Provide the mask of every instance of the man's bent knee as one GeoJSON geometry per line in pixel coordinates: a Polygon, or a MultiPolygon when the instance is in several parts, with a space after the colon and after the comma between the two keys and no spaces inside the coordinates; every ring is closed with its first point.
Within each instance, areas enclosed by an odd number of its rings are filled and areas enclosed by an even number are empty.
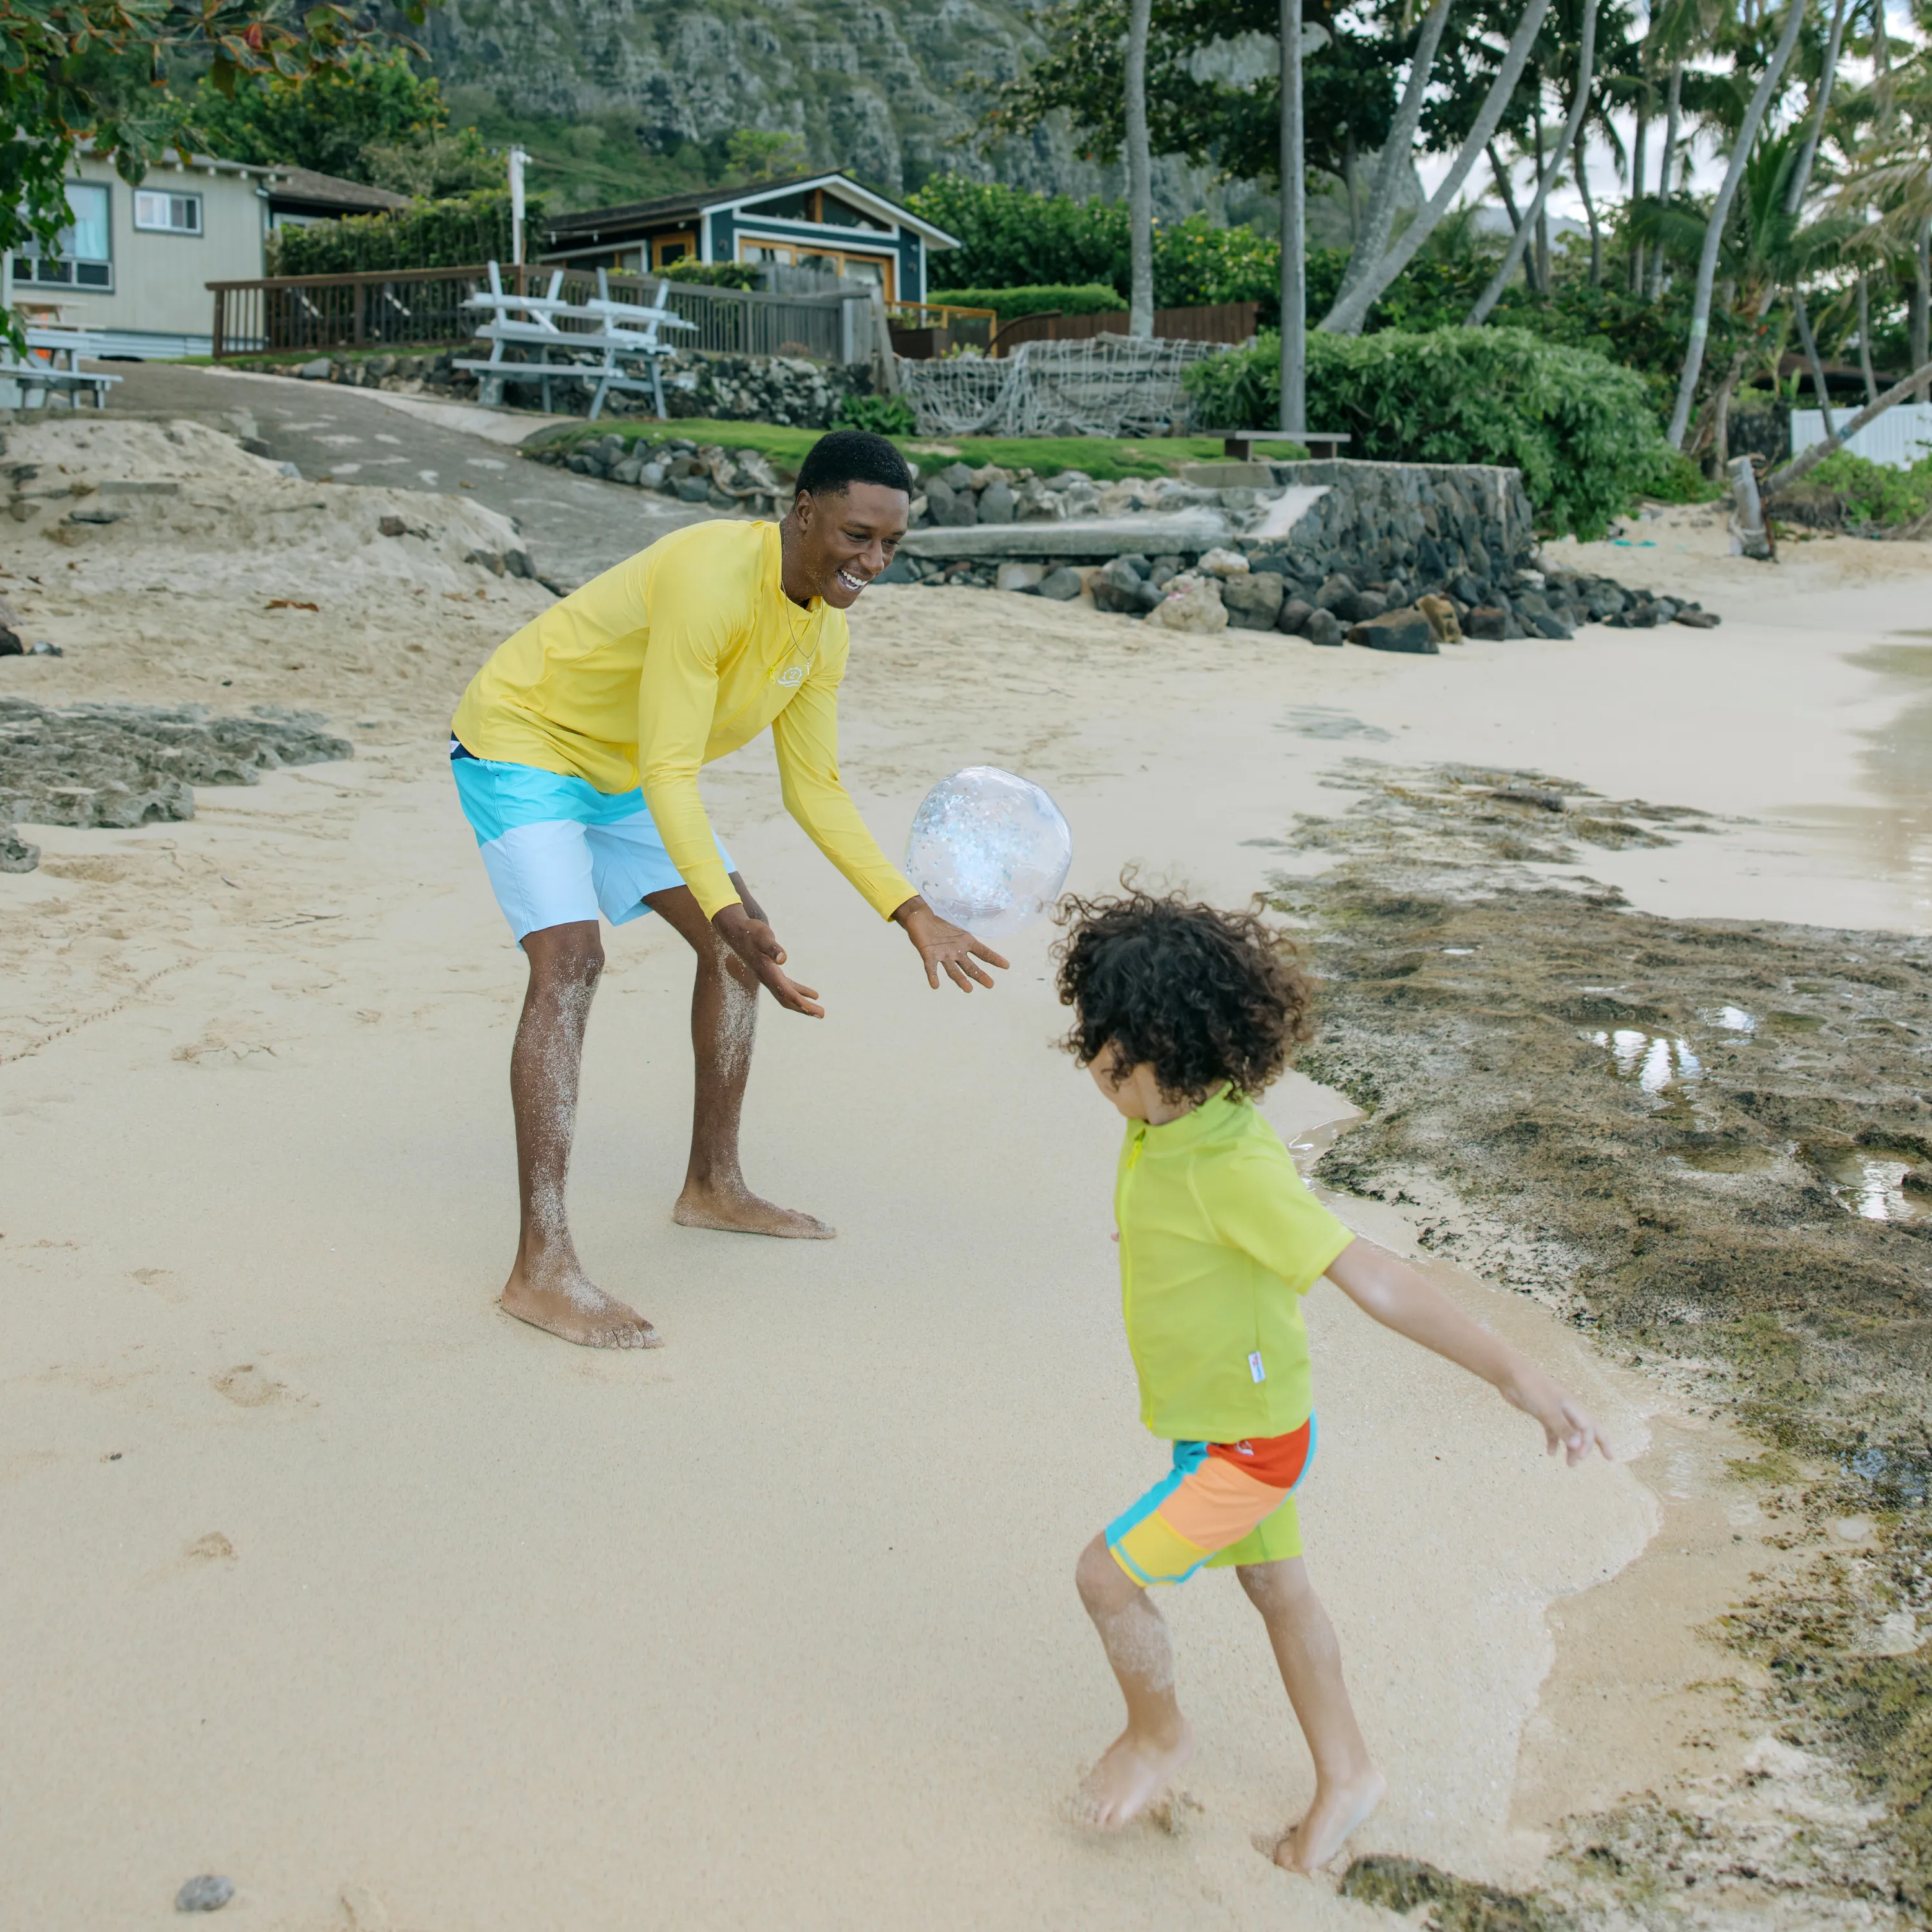
{"type": "Polygon", "coordinates": [[[598,928],[595,922],[575,922],[531,932],[522,941],[534,982],[594,986],[606,962],[598,928]]]}

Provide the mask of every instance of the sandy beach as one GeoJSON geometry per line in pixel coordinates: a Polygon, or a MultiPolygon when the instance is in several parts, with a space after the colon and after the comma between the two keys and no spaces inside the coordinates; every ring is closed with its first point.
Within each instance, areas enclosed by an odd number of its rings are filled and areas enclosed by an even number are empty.
{"type": "MultiPolygon", "coordinates": [[[[1394,1922],[1266,1858],[1312,1784],[1255,1616],[1229,1578],[1204,1576],[1168,1605],[1202,1750],[1167,1820],[1099,1842],[1066,1822],[1063,1799],[1113,1733],[1116,1697],[1070,1580],[1080,1546],[1160,1472],[1162,1449],[1138,1430],[1109,1236],[1116,1123],[1052,1040],[1064,1024],[1038,930],[992,994],[939,994],[782,813],[767,742],[708,769],[706,802],[827,1018],[764,1012],[745,1138],[752,1184],[838,1227],[833,1244],[778,1244],[672,1226],[689,1107],[685,949],[652,920],[617,933],[591,1030],[572,1203],[586,1263],[665,1333],[662,1352],[614,1357],[566,1348],[495,1309],[515,1234],[506,1062],[524,977],[444,770],[448,712],[473,666],[550,593],[464,558],[513,539],[484,506],[242,472],[204,451],[172,525],[116,524],[74,544],[6,526],[0,594],[64,656],[0,661],[0,697],[312,706],[356,756],[198,794],[194,820],[116,832],[26,825],[42,865],[0,881],[0,1925],[47,1932],[166,1925],[184,1878],[230,1875],[236,1924],[297,1932],[596,1932],[620,1927],[1364,1927],[1394,1922]],[[436,538],[382,538],[377,517],[425,518],[445,503],[436,538]],[[266,530],[276,490],[301,502],[288,542],[266,530]]],[[[970,762],[1007,766],[1052,790],[1074,830],[1074,888],[1103,889],[1127,863],[1231,903],[1322,861],[1282,844],[1297,816],[1346,808],[1328,779],[1349,760],[1506,764],[1712,814],[1714,829],[1668,847],[1592,853],[1588,871],[1652,914],[1932,932],[1932,599],[1928,547],[1819,538],[1768,568],[1729,557],[1722,520],[1687,509],[1551,555],[1703,600],[1722,628],[1584,632],[1572,643],[1473,643],[1413,658],[1238,631],[1202,639],[1037,599],[911,586],[866,593],[842,701],[844,776],[889,851],[934,778],[970,762]]],[[[1391,1796],[1350,1850],[1412,1856],[1502,1887],[1530,1886],[1570,1816],[1750,1767],[1766,1818],[1854,1801],[1709,1684],[1750,1674],[1708,1630],[1751,1578],[1796,1561],[1727,1461],[1754,1451],[1687,1377],[1630,1366],[1539,1304],[1423,1257],[1450,1293],[1596,1406],[1623,1460],[1568,1472],[1490,1392],[1375,1328],[1327,1287],[1310,1297],[1322,1452],[1302,1494],[1309,1552],[1391,1796]]],[[[1888,1924],[1880,1905],[1757,1895],[1740,1880],[1718,1924],[1888,1924]]],[[[1310,1158],[1356,1110],[1342,1094],[1291,1076],[1266,1111],[1310,1158]]],[[[1361,1233],[1418,1255],[1415,1204],[1332,1196],[1361,1233]]]]}

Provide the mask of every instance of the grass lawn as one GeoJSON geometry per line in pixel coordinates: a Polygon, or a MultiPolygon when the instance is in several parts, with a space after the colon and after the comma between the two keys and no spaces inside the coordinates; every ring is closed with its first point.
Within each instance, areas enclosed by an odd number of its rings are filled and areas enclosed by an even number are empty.
{"type": "MultiPolygon", "coordinates": [[[[926,471],[956,460],[976,469],[992,463],[1011,470],[1029,466],[1043,476],[1076,468],[1102,482],[1173,474],[1182,464],[1222,458],[1222,439],[1211,435],[1131,441],[1095,437],[990,438],[963,437],[942,442],[910,437],[893,438],[897,446],[926,471]]],[[[628,418],[561,427],[531,440],[531,446],[574,447],[607,434],[651,442],[672,436],[728,448],[755,449],[766,456],[782,476],[794,475],[810,448],[824,432],[754,422],[680,418],[668,423],[628,418]]],[[[1307,455],[1302,446],[1286,440],[1258,446],[1262,452],[1278,460],[1300,460],[1307,455]]]]}

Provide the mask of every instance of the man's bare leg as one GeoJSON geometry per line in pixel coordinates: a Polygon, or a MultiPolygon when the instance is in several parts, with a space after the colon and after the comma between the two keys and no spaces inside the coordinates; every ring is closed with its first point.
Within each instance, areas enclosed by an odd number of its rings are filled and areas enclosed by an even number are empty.
{"type": "MultiPolygon", "coordinates": [[[[650,896],[645,902],[690,944],[697,959],[691,1015],[694,1074],[692,1137],[686,1180],[673,1218],[683,1226],[794,1238],[830,1239],[836,1232],[809,1214],[778,1207],[752,1192],[742,1174],[739,1143],[740,1119],[754,1041],[760,987],[750,968],[720,940],[688,888],[682,886],[650,896]]],[[[730,875],[751,917],[764,918],[739,874],[730,875]]]]}
{"type": "Polygon", "coordinates": [[[1264,1619],[1288,1696],[1313,1758],[1317,1782],[1314,1798],[1303,1818],[1285,1832],[1274,1852],[1275,1862],[1292,1871],[1312,1872],[1336,1856],[1348,1838],[1376,1810],[1386,1792],[1386,1778],[1370,1756],[1347,1694],[1334,1629],[1310,1585],[1302,1558],[1237,1567],[1240,1582],[1264,1619]]]}
{"type": "Polygon", "coordinates": [[[521,1228],[517,1259],[500,1300],[506,1312],[575,1343],[600,1347],[649,1347],[660,1340],[650,1323],[625,1304],[608,1296],[587,1279],[575,1253],[565,1213],[565,1184],[573,1138],[583,1046],[589,1011],[604,960],[597,922],[583,920],[530,932],[523,941],[530,974],[512,1058],[512,1090],[518,1156],[521,1228]]]}
{"type": "Polygon", "coordinates": [[[1082,1783],[1075,1806],[1082,1820],[1104,1830],[1118,1831],[1155,1803],[1194,1753],[1195,1737],[1175,1699],[1173,1654],[1165,1623],[1142,1588],[1120,1569],[1102,1537],[1098,1537],[1083,1551],[1076,1568],[1076,1582],[1084,1606],[1096,1626],[1127,1706],[1127,1726],[1082,1783]]]}

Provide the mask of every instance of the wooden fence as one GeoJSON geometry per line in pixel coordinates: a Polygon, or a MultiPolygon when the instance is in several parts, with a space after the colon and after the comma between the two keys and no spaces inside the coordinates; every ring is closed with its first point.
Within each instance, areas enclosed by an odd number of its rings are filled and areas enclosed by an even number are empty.
{"type": "MultiPolygon", "coordinates": [[[[408,351],[469,344],[483,314],[463,304],[487,283],[485,266],[467,267],[386,271],[207,284],[214,298],[213,355],[218,361],[250,354],[385,348],[408,351]]],[[[869,297],[843,293],[818,296],[782,295],[671,281],[665,304],[694,326],[692,332],[675,332],[670,346],[730,353],[794,356],[826,362],[865,361],[872,354],[873,308],[869,297]]],[[[522,293],[543,293],[554,271],[540,264],[501,270],[504,286],[522,293]]],[[[614,300],[654,302],[659,278],[611,274],[608,283],[614,300]]],[[[596,273],[568,271],[559,292],[562,299],[580,304],[598,294],[596,273]]]]}

